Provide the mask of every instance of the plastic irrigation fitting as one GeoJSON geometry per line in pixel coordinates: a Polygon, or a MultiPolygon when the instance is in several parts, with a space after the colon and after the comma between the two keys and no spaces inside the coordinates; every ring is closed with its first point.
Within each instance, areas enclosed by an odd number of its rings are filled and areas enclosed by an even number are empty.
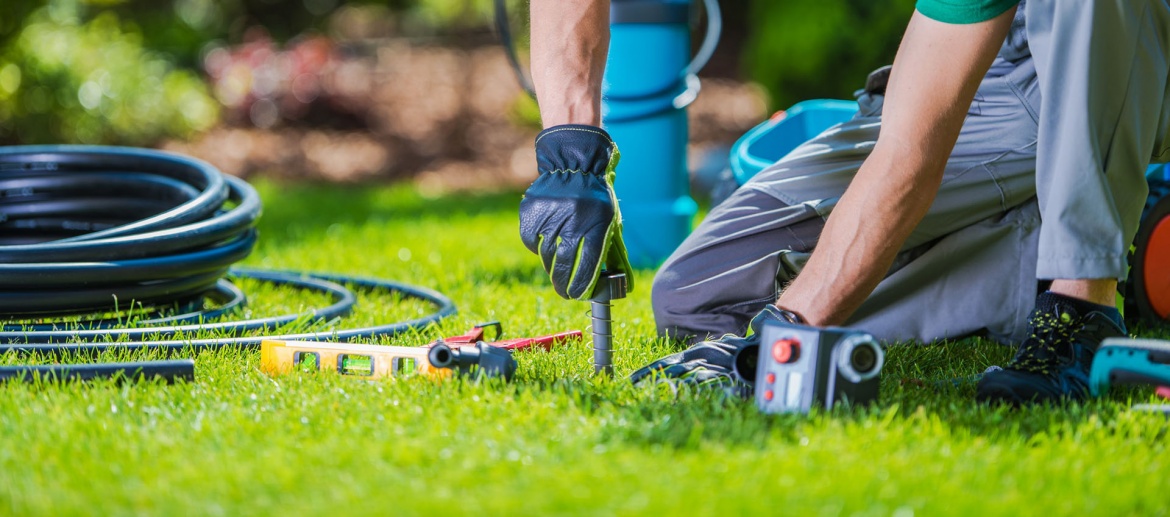
{"type": "Polygon", "coordinates": [[[451,347],[442,342],[432,346],[428,354],[428,361],[433,367],[452,369],[455,373],[478,375],[489,377],[502,377],[506,380],[511,380],[518,366],[512,355],[511,351],[490,345],[481,341],[472,346],[451,347]]]}
{"type": "Polygon", "coordinates": [[[625,274],[615,274],[603,273],[599,278],[592,297],[590,299],[591,307],[590,311],[592,332],[595,374],[599,373],[609,376],[613,376],[613,351],[612,344],[613,340],[611,306],[612,300],[624,298],[627,293],[627,282],[625,274]]]}

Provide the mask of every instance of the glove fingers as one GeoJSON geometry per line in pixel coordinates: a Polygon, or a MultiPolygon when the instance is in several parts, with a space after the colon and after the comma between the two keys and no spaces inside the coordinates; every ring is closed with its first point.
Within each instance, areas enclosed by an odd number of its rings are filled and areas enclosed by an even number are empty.
{"type": "Polygon", "coordinates": [[[539,225],[538,240],[538,254],[541,259],[544,270],[551,278],[558,295],[565,297],[563,286],[565,282],[559,282],[554,275],[555,260],[558,248],[562,239],[560,235],[565,223],[564,219],[556,220],[546,215],[539,225]]]}
{"type": "Polygon", "coordinates": [[[689,374],[693,369],[697,367],[697,363],[664,363],[661,360],[646,366],[631,374],[630,380],[633,385],[639,385],[644,383],[657,382],[665,380],[677,380],[689,374]]]}
{"type": "Polygon", "coordinates": [[[555,237],[542,233],[539,237],[539,247],[538,254],[541,259],[543,268],[547,273],[551,274],[554,259],[555,259],[557,240],[555,237]]]}
{"type": "Polygon", "coordinates": [[[535,199],[531,196],[527,196],[521,200],[519,212],[520,233],[521,239],[526,248],[533,253],[539,255],[539,247],[542,236],[540,232],[541,228],[546,224],[547,217],[547,213],[538,209],[540,201],[535,199]]]}
{"type": "Polygon", "coordinates": [[[670,355],[655,361],[637,370],[630,375],[630,379],[631,383],[636,384],[671,365],[677,364],[683,361],[683,357],[682,352],[670,355]]]}
{"type": "Polygon", "coordinates": [[[607,271],[625,273],[626,275],[626,287],[628,292],[632,292],[634,288],[633,276],[632,273],[633,269],[628,258],[628,253],[622,237],[621,225],[615,225],[609,238],[609,247],[606,253],[605,265],[607,271]]]}
{"type": "Polygon", "coordinates": [[[708,341],[696,344],[681,352],[684,361],[695,361],[700,360],[710,362],[716,364],[725,364],[730,365],[734,357],[735,349],[719,342],[715,341],[708,341]]]}
{"type": "Polygon", "coordinates": [[[683,351],[667,356],[655,361],[631,374],[631,382],[635,383],[658,370],[661,375],[669,373],[671,377],[677,377],[686,372],[700,366],[709,369],[731,372],[733,368],[735,352],[733,348],[718,342],[703,342],[692,346],[683,351]]]}
{"type": "Polygon", "coordinates": [[[683,379],[700,380],[707,379],[712,373],[707,364],[700,361],[695,362],[688,362],[680,363],[668,366],[660,371],[660,376],[665,378],[685,380],[683,379]]]}
{"type": "MultiPolygon", "coordinates": [[[[570,298],[567,290],[574,271],[576,252],[580,242],[580,238],[568,238],[560,237],[555,247],[551,247],[549,254],[551,261],[546,260],[546,267],[555,290],[558,295],[566,299],[570,298]]],[[[542,250],[542,259],[545,257],[542,250]]]]}
{"type": "Polygon", "coordinates": [[[652,363],[637,370],[630,374],[629,379],[632,384],[636,385],[645,380],[657,371],[661,369],[656,363],[652,363]]]}
{"type": "MultiPolygon", "coordinates": [[[[563,250],[573,255],[566,258],[572,260],[574,265],[571,280],[568,286],[568,296],[573,299],[582,299],[590,297],[595,286],[600,272],[600,260],[605,250],[602,249],[605,244],[607,226],[599,224],[587,231],[575,250],[563,250]]],[[[562,258],[558,256],[558,263],[562,258]]]]}
{"type": "Polygon", "coordinates": [[[662,380],[672,380],[692,384],[700,384],[719,379],[731,380],[731,375],[720,368],[701,361],[696,361],[670,365],[655,372],[654,378],[662,380]]]}

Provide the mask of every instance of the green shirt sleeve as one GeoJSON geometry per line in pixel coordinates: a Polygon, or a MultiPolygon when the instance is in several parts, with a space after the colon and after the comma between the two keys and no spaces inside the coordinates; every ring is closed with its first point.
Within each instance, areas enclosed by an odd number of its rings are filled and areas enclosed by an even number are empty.
{"type": "Polygon", "coordinates": [[[954,24],[970,24],[989,20],[1003,13],[1020,1],[1018,0],[918,0],[916,7],[919,12],[932,19],[940,22],[954,24]]]}

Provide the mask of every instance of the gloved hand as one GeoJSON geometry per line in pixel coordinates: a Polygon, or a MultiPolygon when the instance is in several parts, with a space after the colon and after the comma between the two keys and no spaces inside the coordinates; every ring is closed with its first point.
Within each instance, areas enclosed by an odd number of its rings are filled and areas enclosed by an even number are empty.
{"type": "Polygon", "coordinates": [[[798,322],[800,317],[769,304],[750,321],[748,331],[744,337],[727,334],[715,340],[700,342],[683,351],[660,359],[634,372],[630,377],[631,382],[636,385],[655,383],[679,383],[696,387],[719,389],[729,396],[747,399],[753,396],[760,330],[766,321],[798,322]],[[739,355],[739,365],[735,363],[739,355]]]}
{"type": "Polygon", "coordinates": [[[560,125],[543,130],[536,138],[538,177],[527,190],[520,205],[520,232],[522,240],[529,250],[539,255],[558,295],[568,299],[590,299],[601,271],[627,274],[627,290],[633,290],[631,269],[622,237],[620,212],[613,187],[615,171],[620,155],[616,145],[603,129],[586,125],[560,125]]]}

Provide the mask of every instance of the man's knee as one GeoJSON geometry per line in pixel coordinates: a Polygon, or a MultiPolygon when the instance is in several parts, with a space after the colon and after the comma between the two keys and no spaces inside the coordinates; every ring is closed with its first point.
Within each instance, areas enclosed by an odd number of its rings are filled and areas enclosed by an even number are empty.
{"type": "Polygon", "coordinates": [[[704,320],[712,319],[706,313],[705,306],[710,300],[695,288],[695,279],[687,278],[672,260],[668,260],[656,275],[651,288],[652,307],[659,336],[691,342],[705,339],[710,333],[709,324],[703,325],[704,320]]]}
{"type": "Polygon", "coordinates": [[[742,333],[751,317],[767,302],[741,302],[721,304],[717,301],[723,298],[726,293],[718,293],[702,287],[702,279],[689,278],[684,275],[668,261],[656,276],[652,286],[651,298],[657,328],[660,336],[691,342],[695,342],[729,333],[735,334],[742,333]]]}
{"type": "Polygon", "coordinates": [[[683,288],[684,284],[679,271],[673,265],[673,260],[668,260],[656,274],[651,287],[651,299],[656,325],[660,336],[681,339],[689,339],[689,331],[685,329],[688,318],[698,312],[699,301],[687,296],[683,288]]]}

